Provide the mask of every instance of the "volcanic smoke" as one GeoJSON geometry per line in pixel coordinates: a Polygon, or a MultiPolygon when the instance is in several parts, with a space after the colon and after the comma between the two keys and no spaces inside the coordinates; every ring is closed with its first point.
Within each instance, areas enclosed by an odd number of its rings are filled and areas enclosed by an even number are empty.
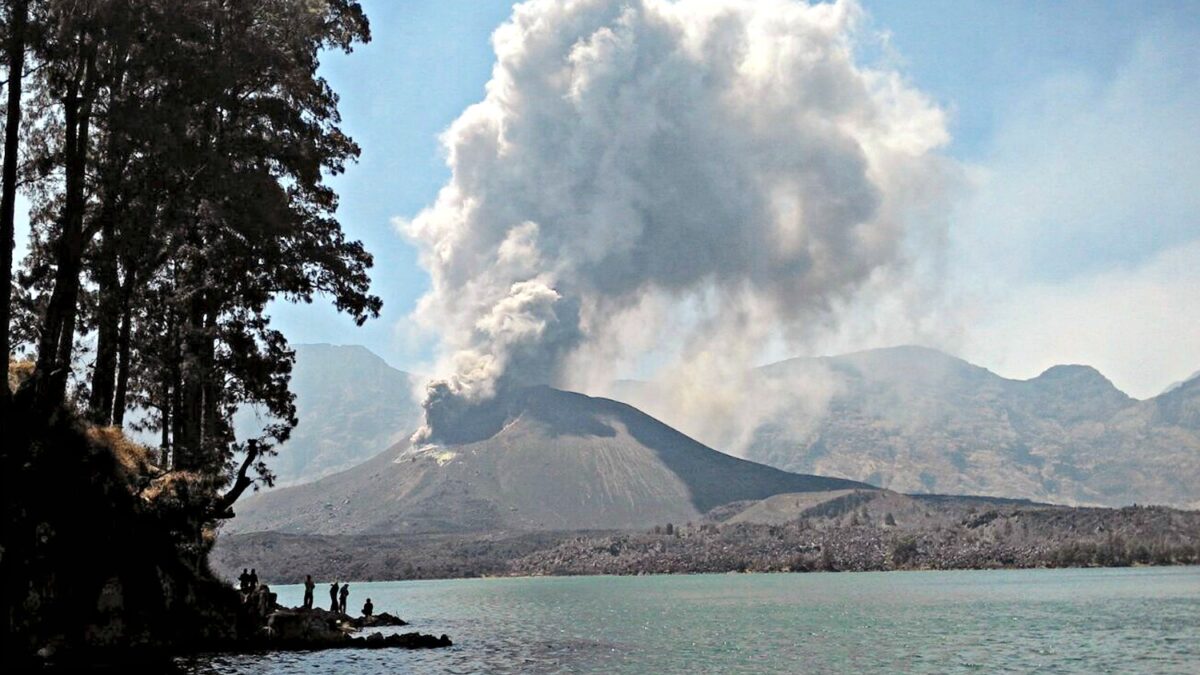
{"type": "Polygon", "coordinates": [[[728,354],[740,364],[773,338],[802,342],[810,324],[857,291],[876,269],[902,264],[901,244],[915,216],[944,179],[946,160],[936,152],[948,139],[944,112],[891,68],[860,65],[864,14],[853,1],[814,5],[786,0],[535,0],[519,5],[493,36],[496,61],[484,100],[467,108],[442,136],[452,174],[434,203],[402,226],[418,247],[433,284],[414,312],[418,323],[440,337],[440,376],[428,386],[425,424],[415,441],[452,443],[461,417],[509,388],[535,384],[566,385],[578,367],[606,370],[645,346],[662,327],[684,328],[685,350],[708,353],[735,341],[742,346],[728,354]]]}

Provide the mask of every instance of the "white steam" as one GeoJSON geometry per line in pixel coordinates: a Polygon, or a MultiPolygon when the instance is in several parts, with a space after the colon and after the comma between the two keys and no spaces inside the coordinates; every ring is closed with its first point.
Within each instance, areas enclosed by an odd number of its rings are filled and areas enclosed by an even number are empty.
{"type": "Polygon", "coordinates": [[[423,438],[436,441],[457,412],[484,402],[505,387],[539,383],[563,385],[596,376],[613,377],[613,367],[648,349],[667,350],[677,380],[694,384],[687,396],[723,396],[703,378],[681,374],[693,364],[711,374],[738,373],[772,343],[797,344],[874,276],[903,266],[903,241],[940,190],[946,167],[935,151],[948,140],[943,112],[894,71],[864,67],[855,58],[862,12],[854,2],[812,5],[786,0],[532,0],[520,5],[493,37],[497,60],[483,101],[468,108],[443,135],[452,177],[435,202],[407,224],[433,285],[416,310],[417,321],[441,337],[443,378],[431,385],[423,438]]]}

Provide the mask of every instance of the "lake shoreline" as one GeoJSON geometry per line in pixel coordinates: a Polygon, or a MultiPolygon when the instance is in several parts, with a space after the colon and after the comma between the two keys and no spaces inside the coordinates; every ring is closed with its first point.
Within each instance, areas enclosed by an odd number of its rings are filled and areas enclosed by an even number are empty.
{"type": "MultiPolygon", "coordinates": [[[[583,577],[614,577],[618,578],[712,576],[754,576],[835,574],[842,575],[857,574],[947,572],[989,572],[1039,570],[1109,570],[1132,569],[1162,569],[1200,567],[1200,562],[1178,562],[1165,564],[1139,563],[1124,565],[1012,566],[950,567],[915,567],[871,569],[833,570],[816,569],[812,570],[746,570],[610,573],[581,573],[485,575],[446,577],[346,579],[347,583],[363,584],[370,583],[427,582],[485,580],[571,579],[583,577]]],[[[288,582],[271,581],[277,585],[296,585],[288,582]]]]}
{"type": "Polygon", "coordinates": [[[409,626],[408,622],[386,612],[370,617],[356,617],[319,608],[289,607],[276,603],[277,596],[266,583],[242,595],[242,601],[235,618],[230,616],[227,629],[236,633],[236,637],[198,641],[178,645],[130,646],[46,651],[21,662],[12,663],[18,672],[60,673],[87,672],[181,672],[175,666],[181,660],[199,660],[233,656],[271,655],[292,652],[316,652],[330,650],[370,650],[391,649],[414,650],[447,648],[455,644],[445,633],[437,636],[418,632],[393,632],[385,634],[375,629],[409,626]]]}
{"type": "MultiPolygon", "coordinates": [[[[210,671],[200,661],[191,672],[269,675],[297,672],[350,672],[373,675],[396,672],[612,672],[795,672],[798,663],[807,672],[1033,672],[1192,672],[1200,659],[1200,646],[1192,638],[1200,628],[1200,566],[1162,568],[1136,568],[957,571],[917,571],[911,574],[744,574],[607,577],[509,578],[363,583],[355,591],[423,626],[455,635],[455,647],[444,650],[299,653],[224,658],[210,671]]],[[[300,603],[303,586],[277,586],[282,604],[300,603]]]]}

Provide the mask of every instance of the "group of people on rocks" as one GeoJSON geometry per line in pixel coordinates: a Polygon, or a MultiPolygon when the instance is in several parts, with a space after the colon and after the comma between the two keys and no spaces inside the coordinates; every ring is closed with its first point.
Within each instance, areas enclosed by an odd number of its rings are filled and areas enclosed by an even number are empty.
{"type": "Polygon", "coordinates": [[[239,577],[240,591],[245,594],[251,592],[258,587],[259,583],[258,577],[254,569],[250,569],[249,572],[244,568],[242,573],[239,577]]]}
{"type": "MultiPolygon", "coordinates": [[[[349,591],[349,584],[340,584],[336,581],[330,585],[329,593],[331,602],[330,611],[346,614],[349,591]]],[[[311,575],[307,575],[304,584],[305,589],[303,605],[304,609],[312,609],[314,601],[314,595],[315,583],[311,575]]],[[[362,609],[362,615],[369,618],[373,612],[373,603],[368,597],[362,609]]]]}
{"type": "MultiPolygon", "coordinates": [[[[341,584],[334,582],[330,587],[329,592],[331,604],[330,611],[337,613],[346,614],[349,591],[349,583],[341,584]]],[[[243,569],[242,573],[238,578],[241,591],[244,597],[252,594],[255,589],[259,587],[258,577],[255,569],[243,569]]],[[[315,583],[311,575],[307,575],[304,584],[303,608],[310,611],[313,607],[315,583]]],[[[367,598],[362,609],[362,617],[372,617],[374,607],[371,599],[367,598]]]]}
{"type": "Polygon", "coordinates": [[[260,616],[266,616],[276,604],[277,595],[271,592],[267,584],[260,584],[256,570],[251,568],[248,572],[244,567],[242,574],[238,576],[240,595],[243,605],[252,606],[260,616]]]}

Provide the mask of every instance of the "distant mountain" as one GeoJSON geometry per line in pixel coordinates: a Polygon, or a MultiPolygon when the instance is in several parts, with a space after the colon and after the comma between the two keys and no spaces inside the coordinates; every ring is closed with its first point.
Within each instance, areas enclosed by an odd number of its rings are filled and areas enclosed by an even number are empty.
{"type": "Polygon", "coordinates": [[[228,532],[272,531],[323,534],[398,534],[643,528],[668,522],[681,523],[699,520],[707,511],[730,502],[765,498],[774,494],[869,487],[853,481],[790,473],[718,453],[626,404],[543,387],[517,390],[495,400],[476,420],[462,421],[472,431],[461,443],[414,448],[405,440],[363,464],[309,484],[263,492],[243,502],[228,532]]]}
{"type": "Polygon", "coordinates": [[[1166,387],[1160,394],[1166,394],[1178,388],[1187,383],[1200,379],[1200,371],[1196,371],[1186,378],[1182,380],[1174,382],[1166,387]]]}
{"type": "MultiPolygon", "coordinates": [[[[362,462],[384,450],[409,433],[420,423],[420,406],[413,396],[411,375],[395,369],[364,347],[321,344],[295,345],[296,357],[291,386],[295,394],[299,424],[271,464],[282,486],[314,480],[362,462]]],[[[253,410],[241,410],[234,418],[235,430],[240,438],[258,434],[263,422],[253,410]]]]}
{"type": "MultiPolygon", "coordinates": [[[[749,459],[792,471],[851,477],[897,491],[990,495],[1072,504],[1120,505],[1153,503],[1189,507],[1200,507],[1200,379],[1194,378],[1153,399],[1140,402],[1124,394],[1092,367],[1075,365],[1054,366],[1031,380],[1011,380],[935,350],[916,347],[896,347],[833,357],[792,359],[757,369],[748,395],[771,391],[773,411],[754,428],[742,455],[749,459]],[[805,405],[810,390],[833,392],[816,413],[805,405]]],[[[659,397],[649,384],[623,383],[620,397],[654,415],[659,397]]]]}

